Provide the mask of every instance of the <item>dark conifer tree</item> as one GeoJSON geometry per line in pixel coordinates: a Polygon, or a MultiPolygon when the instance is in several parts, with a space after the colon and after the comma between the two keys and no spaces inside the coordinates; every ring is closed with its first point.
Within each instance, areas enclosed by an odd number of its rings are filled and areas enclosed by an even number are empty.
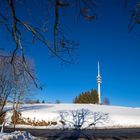
{"type": "Polygon", "coordinates": [[[92,89],[92,90],[84,92],[83,92],[77,96],[75,98],[73,102],[74,103],[87,103],[98,104],[99,102],[98,95],[97,91],[92,89]]]}

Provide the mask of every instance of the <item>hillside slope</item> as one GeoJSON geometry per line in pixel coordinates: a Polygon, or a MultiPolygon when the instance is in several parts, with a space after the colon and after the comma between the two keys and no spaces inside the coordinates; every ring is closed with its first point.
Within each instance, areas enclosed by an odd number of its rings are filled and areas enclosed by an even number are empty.
{"type": "MultiPolygon", "coordinates": [[[[115,127],[140,127],[140,108],[123,107],[115,106],[98,105],[90,104],[34,104],[30,105],[23,105],[20,109],[21,115],[22,113],[22,118],[30,120],[39,121],[54,122],[58,123],[54,125],[49,125],[44,128],[57,128],[59,129],[62,128],[72,128],[76,127],[77,128],[87,128],[100,127],[106,128],[115,127]]],[[[43,128],[45,127],[40,127],[43,128]]]]}

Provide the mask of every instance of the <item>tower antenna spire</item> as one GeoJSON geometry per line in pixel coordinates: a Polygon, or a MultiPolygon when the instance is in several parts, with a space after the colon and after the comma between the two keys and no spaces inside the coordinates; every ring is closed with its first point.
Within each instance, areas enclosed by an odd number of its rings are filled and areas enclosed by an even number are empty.
{"type": "Polygon", "coordinates": [[[98,92],[99,104],[101,104],[101,98],[100,87],[102,80],[101,82],[100,69],[100,65],[98,60],[98,71],[97,80],[98,88],[98,92]]]}
{"type": "Polygon", "coordinates": [[[99,60],[98,63],[98,76],[100,76],[100,69],[99,60]]]}

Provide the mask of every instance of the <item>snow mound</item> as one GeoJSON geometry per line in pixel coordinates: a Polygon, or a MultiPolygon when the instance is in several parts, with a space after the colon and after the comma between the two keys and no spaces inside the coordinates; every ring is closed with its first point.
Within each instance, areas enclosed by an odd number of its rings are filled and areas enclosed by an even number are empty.
{"type": "Polygon", "coordinates": [[[29,133],[25,131],[14,131],[16,132],[8,133],[0,133],[0,140],[35,140],[35,137],[34,137],[29,133]]]}

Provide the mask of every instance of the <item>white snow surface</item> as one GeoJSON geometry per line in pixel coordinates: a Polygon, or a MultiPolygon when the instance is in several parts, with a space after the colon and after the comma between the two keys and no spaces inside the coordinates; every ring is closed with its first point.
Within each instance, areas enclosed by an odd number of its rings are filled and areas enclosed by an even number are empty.
{"type": "Polygon", "coordinates": [[[29,133],[24,131],[14,131],[16,132],[8,133],[0,133],[0,140],[33,140],[36,138],[34,137],[29,133]]]}
{"type": "MultiPolygon", "coordinates": [[[[66,104],[63,103],[59,104],[27,104],[23,105],[20,107],[20,111],[22,115],[22,117],[27,118],[34,120],[38,121],[36,120],[43,121],[41,120],[48,121],[53,121],[57,122],[57,125],[41,126],[36,128],[53,128],[57,129],[66,128],[72,128],[79,124],[82,126],[79,128],[91,128],[95,127],[102,128],[110,128],[115,127],[113,128],[128,127],[140,127],[140,108],[125,107],[117,106],[100,105],[90,104],[66,104]],[[62,121],[66,123],[62,123],[62,122],[62,121]]],[[[34,127],[32,126],[28,126],[20,125],[17,127],[34,127]]]]}

